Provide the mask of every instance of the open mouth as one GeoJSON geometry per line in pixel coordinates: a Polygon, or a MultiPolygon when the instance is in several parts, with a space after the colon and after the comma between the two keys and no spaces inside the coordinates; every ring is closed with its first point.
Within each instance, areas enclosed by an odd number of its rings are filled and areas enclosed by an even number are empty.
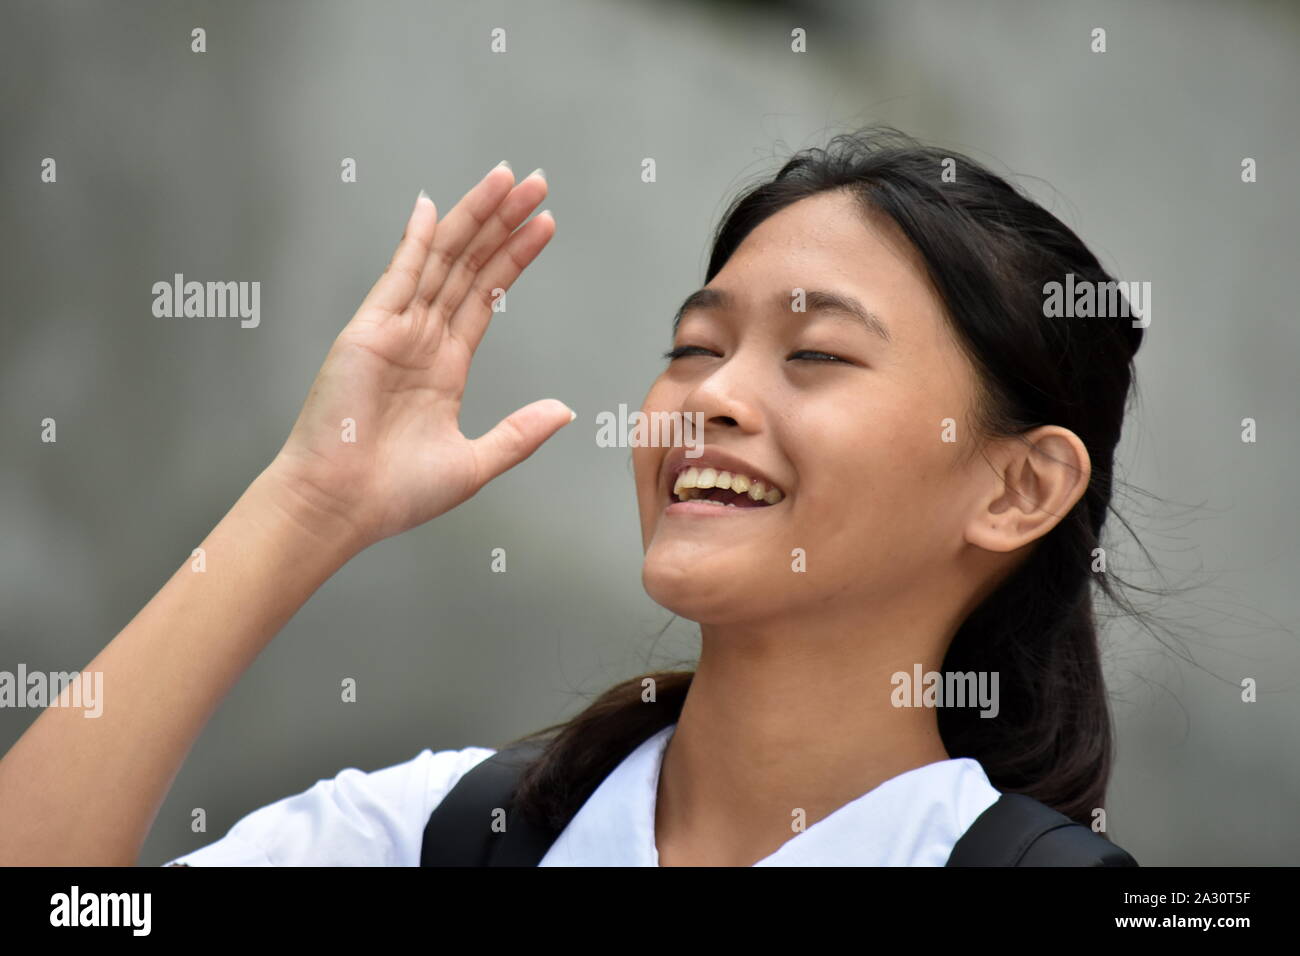
{"type": "Polygon", "coordinates": [[[672,495],[677,501],[697,501],[723,507],[755,508],[772,506],[780,502],[784,496],[783,492],[776,486],[743,474],[711,468],[688,467],[678,473],[673,484],[672,495]]]}

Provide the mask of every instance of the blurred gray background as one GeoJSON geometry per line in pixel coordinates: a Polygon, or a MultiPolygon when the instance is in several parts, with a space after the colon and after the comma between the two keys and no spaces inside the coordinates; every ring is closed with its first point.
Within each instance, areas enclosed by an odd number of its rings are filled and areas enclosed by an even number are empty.
{"type": "MultiPolygon", "coordinates": [[[[672,309],[703,280],[710,233],[735,190],[797,150],[877,119],[974,156],[1014,179],[1076,229],[1119,278],[1153,282],[1153,319],[1138,360],[1140,394],[1121,451],[1121,475],[1136,487],[1116,499],[1165,577],[1142,577],[1139,553],[1116,546],[1131,580],[1191,589],[1145,602],[1174,631],[1165,644],[1121,618],[1108,627],[1107,666],[1116,700],[1118,759],[1110,800],[1110,833],[1144,864],[1295,864],[1300,857],[1300,656],[1297,652],[1297,320],[1300,7],[1288,3],[580,2],[4,3],[0,124],[0,303],[0,669],[81,669],[155,593],[279,448],[326,350],[387,261],[420,187],[445,210],[502,157],[522,176],[544,166],[558,234],[511,292],[475,360],[461,426],[474,436],[531,399],[557,396],[581,419],[454,513],[360,555],[319,591],[247,673],[198,741],[160,813],[141,860],[155,864],[220,837],[239,816],[352,766],[378,770],[430,749],[490,746],[571,715],[612,682],[695,654],[695,628],[651,603],[640,587],[641,546],[628,450],[596,447],[594,414],[640,403],[668,348],[672,309]],[[153,318],[151,285],[173,276],[262,282],[261,327],[241,330],[237,320],[153,318]],[[1259,702],[1240,703],[1240,678],[1259,679],[1259,702]],[[489,572],[491,548],[507,548],[509,573],[489,572]],[[190,833],[190,808],[207,808],[208,833],[190,833]],[[508,54],[488,52],[492,28],[507,29],[508,54]],[[358,679],[358,703],[339,703],[342,678],[358,679]],[[1240,442],[1241,418],[1258,420],[1258,443],[1240,442]],[[358,183],[340,183],[342,158],[358,160],[358,183]],[[1244,156],[1258,160],[1259,182],[1239,181],[1244,156]],[[39,441],[44,417],[58,420],[58,444],[39,441]],[[1090,30],[1106,28],[1108,52],[1090,53],[1090,30]],[[44,157],[57,159],[58,184],[39,181],[44,157]],[[189,52],[193,27],[207,29],[207,53],[189,52]],[[807,29],[808,53],[789,51],[793,28],[807,29]],[[655,157],[659,181],[641,183],[640,161],[655,157]]],[[[0,709],[0,752],[17,740],[36,713],[0,709]]]]}

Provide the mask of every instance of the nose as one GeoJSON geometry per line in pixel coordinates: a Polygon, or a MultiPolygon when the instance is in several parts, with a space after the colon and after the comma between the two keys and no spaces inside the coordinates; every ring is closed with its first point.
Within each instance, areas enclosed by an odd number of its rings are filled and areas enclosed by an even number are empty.
{"type": "Polygon", "coordinates": [[[756,370],[750,369],[733,357],[697,383],[684,398],[683,411],[701,413],[705,425],[706,437],[710,428],[736,428],[747,433],[757,431],[761,426],[762,408],[759,399],[761,384],[756,370]]]}

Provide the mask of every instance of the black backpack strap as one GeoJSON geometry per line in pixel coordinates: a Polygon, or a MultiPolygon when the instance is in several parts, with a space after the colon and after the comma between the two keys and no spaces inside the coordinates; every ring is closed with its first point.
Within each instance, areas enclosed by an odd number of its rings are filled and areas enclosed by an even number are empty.
{"type": "Polygon", "coordinates": [[[1082,824],[1026,795],[1005,793],[982,813],[956,843],[946,866],[1061,866],[1084,867],[1135,867],[1139,865],[1130,854],[1082,824]]]}
{"type": "MultiPolygon", "coordinates": [[[[534,825],[513,807],[513,797],[520,774],[542,752],[544,742],[526,741],[502,749],[467,772],[432,812],[423,833],[420,866],[537,866],[561,831],[534,825]],[[505,811],[505,829],[498,832],[492,825],[500,816],[497,810],[505,811]]],[[[1139,865],[1130,854],[1080,823],[1026,795],[1006,793],[988,807],[954,845],[946,866],[1032,866],[1135,867],[1139,865]]]]}
{"type": "Polygon", "coordinates": [[[447,794],[431,814],[424,830],[420,866],[536,866],[559,834],[555,831],[537,827],[523,817],[512,805],[517,782],[524,769],[542,753],[544,742],[528,741],[503,748],[468,771],[447,794]],[[494,829],[494,821],[500,819],[499,809],[505,811],[505,830],[494,829]]]}

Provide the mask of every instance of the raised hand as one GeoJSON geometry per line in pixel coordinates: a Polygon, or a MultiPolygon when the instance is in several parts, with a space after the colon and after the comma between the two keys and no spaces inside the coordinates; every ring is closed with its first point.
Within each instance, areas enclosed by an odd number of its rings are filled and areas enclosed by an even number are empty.
{"type": "Polygon", "coordinates": [[[470,364],[491,318],[494,289],[508,290],[555,233],[555,222],[546,211],[517,228],[546,195],[547,185],[539,170],[516,185],[508,167],[496,166],[439,222],[434,203],[421,192],[392,260],[330,349],[290,435],[271,468],[285,489],[325,517],[340,518],[353,530],[360,548],[424,523],[470,498],[487,482],[530,456],[543,442],[573,418],[570,409],[555,399],[538,400],[512,413],[481,437],[468,439],[457,422],[470,364]]]}

